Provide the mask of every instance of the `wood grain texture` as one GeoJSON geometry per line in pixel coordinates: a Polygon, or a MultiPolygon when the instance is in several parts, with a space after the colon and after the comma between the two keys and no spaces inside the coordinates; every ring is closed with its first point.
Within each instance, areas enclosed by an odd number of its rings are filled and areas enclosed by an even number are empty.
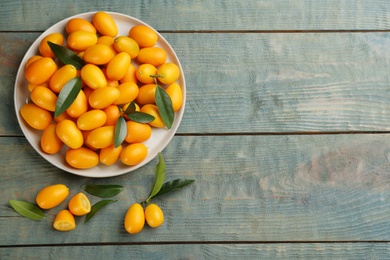
{"type": "MultiPolygon", "coordinates": [[[[194,179],[195,183],[189,187],[155,200],[165,212],[166,221],[163,227],[156,229],[146,228],[136,236],[128,235],[123,228],[123,219],[128,207],[133,203],[145,199],[153,182],[155,161],[130,174],[108,179],[89,179],[68,174],[54,168],[40,157],[23,138],[0,138],[0,163],[8,168],[2,175],[0,205],[1,218],[0,229],[4,231],[0,235],[0,245],[21,245],[50,244],[54,245],[91,243],[180,242],[254,242],[293,241],[297,242],[318,241],[338,242],[343,241],[389,241],[390,188],[389,176],[390,140],[388,135],[293,135],[289,136],[238,136],[176,137],[163,153],[167,166],[167,180],[181,178],[194,179]],[[63,183],[69,186],[72,195],[79,192],[81,184],[98,183],[123,184],[126,190],[116,197],[120,200],[111,205],[87,225],[82,224],[83,218],[77,218],[78,229],[65,235],[60,235],[50,227],[56,213],[65,206],[45,211],[46,219],[39,222],[33,222],[17,215],[8,205],[8,199],[33,201],[40,188],[55,183],[63,183]]],[[[97,198],[91,197],[92,203],[98,202],[97,198]]]]}
{"type": "Polygon", "coordinates": [[[389,129],[389,98],[389,65],[390,57],[388,49],[389,39],[387,33],[367,34],[363,33],[351,34],[291,34],[192,34],[178,37],[173,34],[166,35],[183,62],[188,84],[188,102],[183,124],[182,131],[227,133],[232,132],[279,132],[362,131],[380,131],[389,129]],[[186,128],[186,122],[191,122],[190,126],[186,128]],[[200,114],[195,112],[206,109],[200,114]]]}
{"type": "Polygon", "coordinates": [[[89,246],[55,247],[45,246],[33,248],[18,247],[1,249],[1,255],[7,259],[22,259],[27,258],[33,260],[38,260],[43,256],[47,259],[74,259],[82,255],[84,260],[110,259],[114,258],[119,259],[160,259],[175,260],[179,259],[183,260],[192,259],[254,259],[259,259],[268,258],[277,260],[294,259],[327,259],[388,259],[389,255],[389,243],[364,243],[354,244],[350,243],[332,244],[326,244],[322,243],[314,244],[282,244],[215,244],[185,245],[181,244],[175,245],[119,245],[89,246]]]}
{"type": "MultiPolygon", "coordinates": [[[[242,259],[390,259],[390,220],[390,137],[389,88],[390,0],[366,0],[190,1],[145,1],[126,3],[122,1],[70,1],[16,0],[2,2],[0,28],[0,183],[0,259],[242,259]],[[156,160],[132,173],[112,178],[94,179],[71,175],[54,167],[39,156],[23,137],[16,120],[13,102],[15,75],[24,54],[34,40],[51,25],[71,15],[97,10],[120,12],[141,19],[161,32],[177,53],[184,69],[187,82],[187,104],[185,114],[177,135],[163,152],[167,168],[167,180],[183,178],[196,180],[191,186],[156,199],[165,214],[165,224],[157,229],[146,227],[141,233],[134,236],[127,234],[122,226],[125,213],[131,204],[145,199],[153,183],[156,160]],[[19,216],[9,205],[10,198],[34,202],[37,193],[43,186],[64,182],[70,189],[70,195],[78,193],[82,184],[122,184],[126,189],[116,197],[118,202],[111,204],[85,225],[82,217],[77,218],[77,230],[64,234],[56,231],[51,227],[56,213],[67,204],[45,211],[46,219],[35,222],[19,216]]],[[[100,200],[90,196],[92,204],[100,200]]]]}
{"type": "Polygon", "coordinates": [[[222,1],[153,1],[149,0],[127,4],[120,0],[110,1],[91,1],[67,2],[35,0],[31,1],[21,0],[3,2],[0,12],[1,22],[0,31],[42,31],[60,20],[78,13],[101,10],[119,12],[138,18],[146,22],[158,30],[264,30],[268,31],[279,30],[388,30],[390,26],[390,3],[386,0],[318,0],[314,3],[310,0],[298,0],[260,1],[252,0],[243,2],[237,1],[226,3],[222,1]]]}
{"type": "MultiPolygon", "coordinates": [[[[304,34],[292,33],[270,34],[237,33],[209,34],[195,34],[166,33],[164,35],[174,48],[182,63],[187,83],[187,102],[185,114],[179,132],[183,134],[196,133],[232,133],[311,132],[390,131],[390,112],[389,86],[390,54],[388,47],[390,40],[390,33],[316,33],[304,34]]],[[[4,87],[0,89],[0,109],[7,112],[0,115],[0,135],[22,134],[15,119],[15,111],[11,109],[16,71],[27,49],[39,34],[22,34],[0,33],[1,50],[0,61],[7,68],[0,72],[0,79],[4,87]]]]}

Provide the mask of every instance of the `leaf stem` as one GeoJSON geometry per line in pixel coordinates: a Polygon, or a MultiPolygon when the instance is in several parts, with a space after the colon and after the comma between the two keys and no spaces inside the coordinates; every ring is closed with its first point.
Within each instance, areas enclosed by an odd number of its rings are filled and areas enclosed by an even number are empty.
{"type": "Polygon", "coordinates": [[[163,78],[165,77],[161,74],[153,74],[149,76],[153,78],[156,80],[158,78],[163,78]]]}

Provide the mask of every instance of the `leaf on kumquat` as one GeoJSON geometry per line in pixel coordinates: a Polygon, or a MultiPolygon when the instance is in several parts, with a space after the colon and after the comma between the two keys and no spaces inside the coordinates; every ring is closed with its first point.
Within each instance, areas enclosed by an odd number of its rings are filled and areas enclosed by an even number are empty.
{"type": "Polygon", "coordinates": [[[114,136],[114,144],[115,148],[119,147],[121,145],[125,138],[127,134],[127,128],[126,121],[122,115],[120,115],[116,122],[114,136]]]}
{"type": "Polygon", "coordinates": [[[162,120],[169,130],[171,128],[174,120],[174,112],[171,99],[164,89],[161,87],[157,85],[155,95],[155,101],[159,111],[162,120]]]}
{"type": "Polygon", "coordinates": [[[133,100],[128,106],[124,112],[126,114],[130,114],[136,112],[136,106],[133,100]]]}
{"type": "Polygon", "coordinates": [[[48,44],[54,54],[62,63],[66,64],[70,64],[76,67],[77,70],[80,70],[85,64],[84,60],[80,58],[80,57],[70,50],[62,46],[49,41],[48,44]]]}
{"type": "Polygon", "coordinates": [[[76,98],[80,91],[82,87],[82,81],[80,77],[75,77],[67,82],[62,89],[59,94],[56,102],[56,106],[54,116],[57,117],[65,111],[73,102],[76,98]]]}
{"type": "Polygon", "coordinates": [[[147,123],[152,122],[155,118],[155,117],[146,113],[142,112],[136,111],[136,107],[134,102],[131,102],[124,112],[129,119],[135,122],[142,123],[147,123]]]}
{"type": "Polygon", "coordinates": [[[136,112],[130,114],[126,114],[130,120],[135,121],[133,122],[143,123],[147,123],[152,122],[155,118],[155,117],[146,113],[142,112],[140,112],[136,111],[136,112]]]}

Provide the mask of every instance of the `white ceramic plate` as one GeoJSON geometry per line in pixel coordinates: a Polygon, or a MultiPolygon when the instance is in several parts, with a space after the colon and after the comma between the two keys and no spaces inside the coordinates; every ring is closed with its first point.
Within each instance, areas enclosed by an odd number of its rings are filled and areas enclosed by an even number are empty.
{"type": "MultiPolygon", "coordinates": [[[[178,128],[184,113],[186,97],[186,89],[185,80],[182,68],[178,58],[176,54],[164,37],[157,32],[159,38],[156,46],[161,47],[167,51],[167,60],[176,63],[179,67],[181,71],[181,75],[178,82],[182,89],[183,95],[183,105],[179,111],[175,113],[175,119],[171,129],[159,129],[153,128],[152,137],[144,143],[148,148],[148,155],[143,162],[135,166],[130,167],[125,165],[119,161],[115,164],[110,166],[106,166],[100,163],[95,168],[79,170],[71,167],[66,163],[65,158],[66,147],[64,146],[59,153],[52,155],[47,154],[42,151],[40,147],[40,138],[42,131],[36,130],[30,127],[20,116],[20,109],[23,104],[31,102],[29,98],[30,95],[24,75],[24,69],[26,61],[32,56],[39,53],[38,48],[39,44],[44,37],[49,34],[55,32],[62,32],[66,37],[65,27],[68,20],[77,17],[86,19],[92,22],[92,17],[97,12],[89,12],[76,15],[65,19],[53,25],[42,34],[36,40],[27,51],[22,61],[18,70],[15,84],[14,101],[18,121],[23,132],[28,141],[39,154],[49,162],[55,166],[67,172],[82,176],[99,178],[100,177],[109,177],[121,175],[135,170],[146,164],[156,157],[169,143],[175,134],[178,128]]],[[[118,35],[123,35],[127,36],[131,27],[140,24],[150,26],[139,20],[129,16],[118,13],[108,12],[116,22],[119,30],[118,35]]]]}

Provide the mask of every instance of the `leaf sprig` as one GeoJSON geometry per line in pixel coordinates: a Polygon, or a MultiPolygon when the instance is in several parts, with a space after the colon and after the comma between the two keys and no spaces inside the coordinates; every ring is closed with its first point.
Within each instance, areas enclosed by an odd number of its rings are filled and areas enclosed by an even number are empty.
{"type": "Polygon", "coordinates": [[[114,144],[115,148],[119,147],[122,144],[126,137],[127,133],[127,126],[125,118],[126,117],[135,122],[142,123],[148,123],[154,120],[156,118],[155,117],[146,113],[142,112],[136,111],[136,106],[134,102],[131,102],[124,112],[122,107],[118,106],[120,111],[120,115],[117,120],[115,127],[114,138],[114,144]]]}
{"type": "Polygon", "coordinates": [[[134,102],[131,102],[124,112],[122,113],[125,115],[131,120],[135,122],[142,123],[147,123],[152,122],[155,118],[155,117],[146,113],[142,112],[136,111],[136,106],[134,102]]]}
{"type": "Polygon", "coordinates": [[[155,178],[154,183],[148,198],[146,199],[146,203],[147,203],[160,191],[165,179],[166,175],[166,166],[162,155],[159,152],[158,157],[159,155],[159,160],[155,168],[155,178]]]}
{"type": "Polygon", "coordinates": [[[167,182],[163,182],[165,181],[166,173],[166,166],[163,157],[161,153],[158,154],[159,160],[157,164],[156,163],[155,172],[155,179],[152,188],[148,197],[145,201],[141,202],[142,204],[146,204],[150,203],[151,199],[155,198],[157,197],[182,188],[194,182],[194,180],[184,179],[178,179],[171,181],[167,182]]]}

